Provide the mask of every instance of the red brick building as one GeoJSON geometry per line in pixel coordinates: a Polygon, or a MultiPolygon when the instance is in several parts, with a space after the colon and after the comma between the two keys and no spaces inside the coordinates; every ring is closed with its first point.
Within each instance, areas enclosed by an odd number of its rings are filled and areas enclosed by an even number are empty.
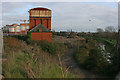
{"type": "Polygon", "coordinates": [[[30,30],[32,38],[32,40],[39,40],[37,41],[45,40],[49,42],[52,42],[52,33],[49,29],[45,27],[41,24],[38,25],[32,29],[30,30]]]}
{"type": "Polygon", "coordinates": [[[45,40],[49,42],[52,42],[52,38],[51,25],[51,10],[46,8],[32,8],[34,9],[30,9],[29,12],[29,22],[30,30],[32,38],[32,40],[37,40],[42,41],[40,40],[45,40]]]}
{"type": "Polygon", "coordinates": [[[51,10],[46,8],[32,8],[34,9],[30,9],[29,12],[29,17],[30,29],[31,29],[38,25],[38,24],[42,24],[45,28],[46,27],[51,30],[51,10]]]}

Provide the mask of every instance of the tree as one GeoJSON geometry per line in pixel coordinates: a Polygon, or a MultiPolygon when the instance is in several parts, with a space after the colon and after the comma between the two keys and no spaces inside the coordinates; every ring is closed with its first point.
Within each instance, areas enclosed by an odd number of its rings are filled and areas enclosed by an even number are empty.
{"type": "Polygon", "coordinates": [[[111,26],[109,26],[105,28],[105,32],[115,32],[115,28],[111,26]]]}
{"type": "Polygon", "coordinates": [[[103,54],[100,49],[94,48],[96,49],[91,49],[89,55],[88,59],[85,61],[84,65],[87,69],[95,71],[99,71],[98,72],[103,70],[104,68],[105,66],[106,68],[107,63],[105,58],[104,58],[102,54],[103,54]]]}
{"type": "Polygon", "coordinates": [[[27,35],[28,39],[32,40],[30,39],[32,39],[31,32],[28,32],[27,35]]]}
{"type": "Polygon", "coordinates": [[[97,32],[100,33],[100,32],[104,32],[102,28],[97,28],[97,32]]]}
{"type": "Polygon", "coordinates": [[[76,33],[71,31],[69,35],[69,38],[73,38],[78,35],[76,33]]]}

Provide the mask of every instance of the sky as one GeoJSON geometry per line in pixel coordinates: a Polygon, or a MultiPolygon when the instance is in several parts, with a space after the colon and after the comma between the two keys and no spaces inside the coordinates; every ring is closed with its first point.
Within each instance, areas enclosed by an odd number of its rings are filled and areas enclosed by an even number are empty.
{"type": "Polygon", "coordinates": [[[120,1],[120,0],[33,0],[35,1],[31,0],[0,0],[3,2],[116,2],[120,1]]]}
{"type": "Polygon", "coordinates": [[[29,9],[37,7],[43,7],[48,8],[52,10],[52,30],[59,31],[70,31],[72,29],[74,31],[80,32],[82,31],[91,32],[95,32],[97,28],[101,28],[104,29],[108,26],[113,26],[116,30],[118,27],[118,7],[117,2],[2,2],[2,26],[4,26],[8,24],[19,23],[23,23],[18,20],[29,20],[29,12],[28,14],[29,9]]]}

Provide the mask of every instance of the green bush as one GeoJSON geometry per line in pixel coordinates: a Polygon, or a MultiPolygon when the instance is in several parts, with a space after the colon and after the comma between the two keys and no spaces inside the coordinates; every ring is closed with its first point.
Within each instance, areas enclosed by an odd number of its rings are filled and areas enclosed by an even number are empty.
{"type": "Polygon", "coordinates": [[[28,39],[32,40],[30,39],[32,39],[31,32],[28,32],[27,35],[28,39]]]}
{"type": "Polygon", "coordinates": [[[85,65],[86,69],[93,70],[95,70],[96,66],[97,68],[98,58],[99,60],[98,55],[98,50],[96,49],[91,49],[90,52],[89,57],[84,63],[84,67],[85,65]]]}
{"type": "Polygon", "coordinates": [[[60,43],[57,43],[44,41],[41,41],[37,42],[37,45],[41,47],[42,49],[43,50],[53,55],[57,55],[55,54],[60,53],[62,52],[63,54],[63,51],[67,49],[65,44],[63,43],[64,44],[60,43]]]}
{"type": "Polygon", "coordinates": [[[56,53],[56,49],[55,44],[47,42],[48,41],[41,41],[37,44],[45,51],[48,52],[53,55],[56,53]]]}
{"type": "Polygon", "coordinates": [[[77,52],[76,50],[76,54],[74,56],[75,59],[79,65],[83,64],[88,57],[87,49],[83,48],[79,49],[77,52]]]}
{"type": "MultiPolygon", "coordinates": [[[[5,59],[2,65],[2,73],[5,78],[63,78],[62,72],[60,67],[59,65],[58,58],[56,56],[52,56],[48,54],[45,51],[49,52],[51,53],[49,54],[55,54],[57,50],[58,51],[63,49],[60,48],[64,48],[64,44],[58,44],[51,42],[53,43],[51,43],[44,41],[39,42],[37,41],[30,41],[30,45],[26,44],[26,42],[22,40],[23,41],[16,39],[18,38],[8,37],[9,38],[4,37],[4,41],[5,50],[2,57],[5,59]],[[44,52],[41,48],[42,48],[45,50],[44,52]],[[33,75],[34,73],[35,77],[33,75]],[[13,43],[14,41],[14,45],[13,43]],[[18,50],[19,48],[19,52],[18,50]],[[8,55],[5,55],[6,54],[8,55]]],[[[64,78],[75,78],[75,76],[68,71],[65,74],[64,78]]],[[[64,73],[66,70],[66,69],[64,66],[63,69],[64,73]]],[[[20,36],[20,37],[16,36],[19,38],[23,38],[20,36]]]]}
{"type": "Polygon", "coordinates": [[[85,68],[93,71],[102,72],[104,69],[108,64],[108,62],[106,62],[105,58],[102,56],[103,52],[102,54],[100,50],[96,48],[97,49],[92,49],[91,48],[90,53],[88,58],[84,63],[85,68]]]}

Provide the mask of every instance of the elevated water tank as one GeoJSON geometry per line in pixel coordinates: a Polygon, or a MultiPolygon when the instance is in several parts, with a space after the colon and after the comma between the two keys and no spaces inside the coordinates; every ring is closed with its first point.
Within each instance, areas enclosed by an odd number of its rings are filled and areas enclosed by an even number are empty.
{"type": "Polygon", "coordinates": [[[29,17],[30,29],[31,29],[39,24],[41,24],[45,27],[47,27],[50,31],[51,29],[51,10],[46,8],[41,8],[37,7],[39,8],[34,8],[29,10],[29,17]]]}

